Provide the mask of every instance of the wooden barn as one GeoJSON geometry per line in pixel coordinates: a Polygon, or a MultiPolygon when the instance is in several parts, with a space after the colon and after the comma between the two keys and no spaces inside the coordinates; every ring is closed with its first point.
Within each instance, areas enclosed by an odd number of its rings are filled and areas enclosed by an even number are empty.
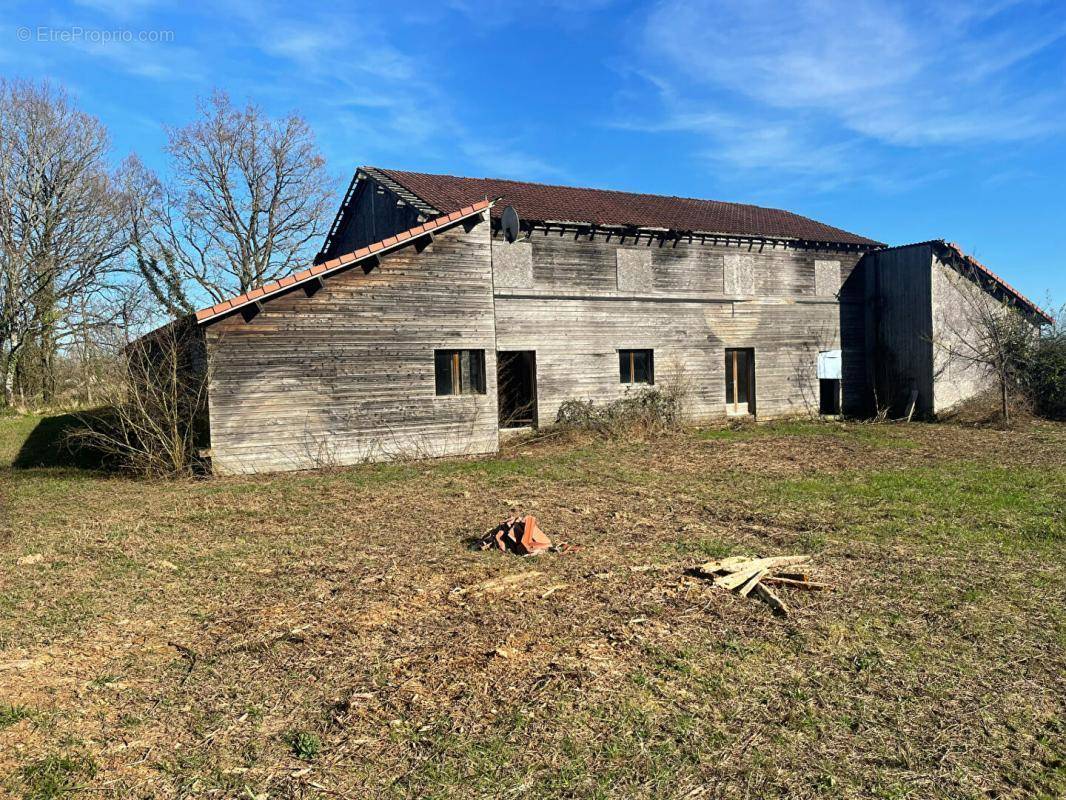
{"type": "MultiPolygon", "coordinates": [[[[195,329],[207,354],[209,444],[214,470],[225,473],[294,469],[392,458],[493,452],[505,430],[554,423],[560,404],[573,399],[606,403],[647,387],[669,386],[682,391],[684,412],[690,419],[870,413],[877,388],[917,396],[922,410],[932,415],[980,387],[968,375],[942,394],[936,383],[946,374],[929,345],[937,329],[935,309],[948,307],[956,286],[940,274],[970,264],[956,248],[937,241],[898,249],[782,210],[722,202],[364,168],[355,176],[314,266],[196,313],[195,329]]],[[[1037,324],[1042,312],[988,271],[982,291],[1011,298],[1037,324]]]]}

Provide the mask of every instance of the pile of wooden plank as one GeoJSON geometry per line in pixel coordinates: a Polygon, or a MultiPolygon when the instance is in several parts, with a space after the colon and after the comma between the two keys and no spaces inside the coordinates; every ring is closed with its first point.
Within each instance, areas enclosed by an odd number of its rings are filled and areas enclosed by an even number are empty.
{"type": "Polygon", "coordinates": [[[827,584],[811,581],[807,573],[796,568],[810,560],[810,555],[792,555],[762,558],[742,557],[730,557],[705,563],[693,569],[693,573],[702,578],[710,579],[716,587],[732,591],[742,596],[753,596],[768,604],[776,615],[787,616],[789,612],[787,604],[773,591],[772,586],[812,590],[823,590],[828,588],[827,584]]]}

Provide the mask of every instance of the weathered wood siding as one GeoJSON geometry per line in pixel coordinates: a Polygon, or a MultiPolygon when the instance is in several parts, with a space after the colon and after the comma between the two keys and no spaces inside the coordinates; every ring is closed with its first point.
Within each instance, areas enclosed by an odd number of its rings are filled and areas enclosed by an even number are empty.
{"type": "Polygon", "coordinates": [[[862,352],[869,404],[888,408],[891,415],[906,414],[912,389],[918,389],[917,413],[926,417],[934,414],[931,291],[931,246],[923,244],[871,252],[865,256],[845,287],[843,309],[847,315],[858,315],[860,308],[863,321],[862,346],[853,341],[845,356],[845,369],[849,362],[848,353],[862,352]]]}
{"type": "Polygon", "coordinates": [[[236,314],[207,327],[211,377],[209,393],[213,467],[223,473],[295,469],[401,457],[491,452],[497,448],[495,339],[488,222],[483,222],[466,233],[461,225],[439,235],[432,246],[419,254],[412,246],[385,257],[368,275],[358,268],[326,280],[325,287],[309,298],[301,289],[265,303],[262,311],[248,323],[236,314]],[[435,396],[434,348],[484,349],[487,391],[484,395],[435,396]]]}
{"type": "Polygon", "coordinates": [[[534,231],[527,242],[508,243],[498,236],[493,239],[497,349],[537,352],[538,417],[541,424],[553,423],[561,402],[572,398],[608,402],[624,395],[629,387],[619,382],[618,349],[654,349],[655,380],[658,386],[680,381],[686,386],[686,414],[692,418],[725,416],[725,348],[755,348],[757,413],[760,418],[818,413],[817,352],[840,347],[840,308],[836,294],[859,254],[754,245],[730,246],[698,243],[621,240],[534,231]],[[532,282],[528,271],[514,266],[532,259],[532,282]],[[515,254],[516,247],[532,251],[515,254]]]}

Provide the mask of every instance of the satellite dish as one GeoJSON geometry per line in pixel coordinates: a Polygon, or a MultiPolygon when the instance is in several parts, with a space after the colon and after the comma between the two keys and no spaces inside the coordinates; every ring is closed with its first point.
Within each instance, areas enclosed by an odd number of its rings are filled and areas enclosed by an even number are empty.
{"type": "Polygon", "coordinates": [[[508,205],[503,210],[501,223],[505,238],[510,243],[516,241],[520,234],[520,219],[518,214],[513,206],[508,205]]]}

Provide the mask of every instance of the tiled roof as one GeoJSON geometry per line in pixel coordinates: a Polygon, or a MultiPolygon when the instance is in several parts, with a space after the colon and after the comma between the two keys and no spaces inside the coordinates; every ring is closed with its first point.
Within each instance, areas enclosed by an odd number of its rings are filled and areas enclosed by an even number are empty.
{"type": "Polygon", "coordinates": [[[196,312],[197,323],[203,323],[257,302],[261,302],[280,293],[286,292],[299,285],[317,278],[324,278],[337,271],[347,269],[366,259],[393,251],[411,244],[421,237],[480,213],[493,205],[490,200],[482,200],[428,221],[396,235],[375,243],[248,291],[196,312]]]}
{"type": "Polygon", "coordinates": [[[497,217],[507,205],[514,206],[522,219],[610,226],[625,226],[746,236],[776,237],[862,246],[882,246],[878,242],[787,211],[737,203],[540,184],[488,178],[471,178],[364,167],[365,172],[398,184],[435,209],[446,211],[489,197],[502,198],[492,213],[497,217]]]}

